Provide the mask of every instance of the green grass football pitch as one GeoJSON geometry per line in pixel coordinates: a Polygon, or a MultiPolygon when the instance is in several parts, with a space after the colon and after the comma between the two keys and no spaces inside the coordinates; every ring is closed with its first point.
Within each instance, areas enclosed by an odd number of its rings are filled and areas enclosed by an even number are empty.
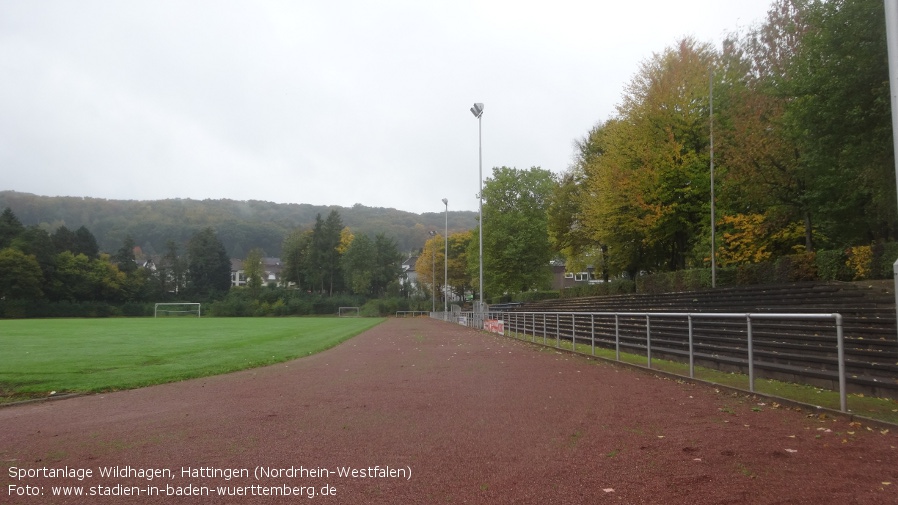
{"type": "Polygon", "coordinates": [[[280,362],[316,353],[334,346],[380,323],[384,319],[370,318],[179,318],[0,320],[0,403],[58,394],[107,391],[133,388],[218,374],[280,362]]]}

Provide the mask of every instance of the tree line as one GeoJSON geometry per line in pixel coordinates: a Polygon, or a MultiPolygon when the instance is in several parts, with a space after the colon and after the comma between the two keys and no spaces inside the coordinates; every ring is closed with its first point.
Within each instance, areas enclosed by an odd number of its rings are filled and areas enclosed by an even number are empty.
{"type": "MultiPolygon", "coordinates": [[[[148,258],[128,235],[114,254],[102,253],[93,234],[83,226],[74,231],[62,226],[51,232],[37,225],[24,226],[9,207],[0,216],[0,300],[63,302],[67,303],[96,302],[115,304],[185,300],[210,301],[225,299],[232,292],[232,266],[221,240],[211,227],[193,234],[182,252],[176,241],[167,241],[164,253],[154,258],[148,258]]],[[[283,248],[286,254],[281,288],[320,295],[350,294],[365,297],[383,297],[389,294],[399,296],[402,257],[394,241],[381,233],[373,237],[355,235],[343,225],[339,213],[333,210],[325,220],[317,214],[315,225],[309,229],[297,228],[285,238],[283,248]]],[[[264,250],[253,247],[242,262],[247,286],[235,289],[235,298],[259,299],[268,284],[264,269],[264,250]]],[[[286,290],[280,289],[274,296],[286,297],[286,290]]]]}
{"type": "Polygon", "coordinates": [[[851,254],[871,254],[866,248],[894,240],[898,227],[884,10],[877,0],[776,0],[771,6],[764,22],[746,31],[730,35],[720,49],[687,37],[647,59],[627,86],[613,116],[597,124],[577,143],[576,162],[563,174],[550,206],[550,233],[553,244],[574,264],[604,264],[613,276],[709,267],[712,249],[722,267],[769,261],[788,255],[840,249],[851,254]],[[711,245],[711,154],[715,167],[716,242],[711,245]]]}
{"type": "Polygon", "coordinates": [[[285,281],[291,283],[301,290],[331,295],[342,292],[365,296],[382,297],[388,294],[398,295],[402,256],[394,239],[389,238],[383,233],[377,233],[373,238],[363,234],[354,235],[351,230],[343,225],[341,215],[333,209],[324,220],[318,213],[313,227],[309,229],[297,228],[287,235],[282,246],[283,277],[285,281]]]}
{"type": "Polygon", "coordinates": [[[99,302],[118,303],[167,300],[186,297],[214,297],[226,292],[230,285],[230,260],[213,230],[205,229],[192,236],[182,253],[174,242],[169,242],[165,253],[153,270],[137,263],[133,239],[127,236],[121,247],[113,254],[101,253],[94,236],[84,225],[73,232],[63,225],[51,233],[36,225],[24,226],[9,207],[0,216],[0,299],[61,302],[99,302]]]}
{"type": "MultiPolygon", "coordinates": [[[[549,287],[551,260],[563,260],[571,273],[593,268],[598,277],[609,280],[709,267],[713,253],[720,267],[754,275],[773,263],[790,266],[790,273],[779,280],[798,280],[815,276],[844,280],[877,277],[898,253],[894,241],[898,229],[884,12],[877,0],[775,0],[762,23],[727,37],[720,48],[686,37],[644,61],[625,89],[612,117],[600,121],[575,143],[575,161],[560,175],[536,166],[529,169],[496,167],[484,183],[482,225],[484,289],[491,299],[549,287]],[[711,223],[713,155],[715,223],[711,223]]],[[[319,212],[311,226],[292,226],[280,244],[285,279],[300,291],[331,296],[342,293],[376,296],[399,293],[399,255],[395,240],[382,233],[351,232],[334,209],[324,219],[319,212]]],[[[414,223],[415,234],[426,237],[415,267],[426,298],[451,289],[459,300],[478,290],[480,263],[480,230],[455,225],[448,238],[436,232],[443,223],[435,218],[431,224],[414,223]]],[[[33,256],[41,273],[76,270],[67,256],[48,269],[47,255],[29,247],[1,244],[5,255],[33,256]]],[[[62,298],[65,289],[53,283],[38,285],[44,296],[62,298]]],[[[250,271],[257,269],[261,251],[251,251],[250,271]]],[[[94,282],[92,289],[101,293],[116,282],[94,282]]],[[[98,259],[84,253],[82,272],[98,259]]],[[[24,238],[40,232],[24,227],[17,232],[24,238]]],[[[94,266],[93,279],[103,278],[101,268],[94,266]]],[[[112,290],[118,297],[128,295],[128,289],[112,290]]],[[[255,279],[248,290],[262,289],[255,279]]],[[[175,261],[162,267],[175,272],[175,261]]],[[[110,257],[107,265],[121,265],[110,257]]]]}
{"type": "MultiPolygon", "coordinates": [[[[645,60],[625,88],[612,116],[599,122],[575,143],[575,161],[559,176],[535,166],[527,171],[499,166],[485,182],[483,219],[485,291],[491,298],[548,288],[550,259],[563,260],[569,272],[594,271],[594,276],[606,281],[710,267],[712,254],[732,282],[790,281],[820,278],[842,280],[891,277],[891,263],[898,257],[895,171],[883,3],[876,0],[775,0],[763,21],[745,31],[728,35],[720,48],[686,37],[645,60]],[[715,222],[711,222],[712,191],[711,172],[713,155],[715,222]]],[[[450,235],[448,285],[457,290],[477,290],[478,233],[450,235]]],[[[444,239],[440,234],[427,242],[415,268],[430,293],[443,292],[444,239]]]]}
{"type": "MultiPolygon", "coordinates": [[[[0,210],[10,206],[25,225],[39,225],[51,231],[63,226],[73,230],[85,225],[95,236],[102,251],[115,251],[130,234],[145,255],[154,257],[164,254],[169,240],[184,245],[195,233],[210,227],[216,232],[230,257],[242,259],[254,248],[261,248],[269,257],[281,257],[283,239],[296,228],[308,229],[314,226],[316,215],[327,216],[330,211],[337,210],[346,225],[356,233],[372,237],[379,233],[395,239],[401,252],[418,250],[428,237],[427,230],[444,222],[444,214],[440,212],[418,214],[395,209],[369,207],[359,204],[349,207],[255,201],[170,199],[145,201],[127,201],[84,197],[48,197],[12,191],[0,191],[0,210]]],[[[450,211],[449,216],[449,229],[466,229],[474,226],[476,213],[465,211],[450,211]]],[[[438,209],[443,205],[437,200],[438,209]]]]}

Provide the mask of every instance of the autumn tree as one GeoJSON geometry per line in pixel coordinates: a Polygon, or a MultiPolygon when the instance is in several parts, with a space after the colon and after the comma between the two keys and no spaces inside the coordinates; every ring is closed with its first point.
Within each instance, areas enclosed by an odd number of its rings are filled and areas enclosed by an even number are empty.
{"type": "Polygon", "coordinates": [[[710,190],[709,165],[709,71],[717,58],[712,46],[687,38],[644,62],[627,87],[622,103],[617,108],[617,117],[600,126],[590,141],[598,145],[591,149],[597,153],[586,166],[590,202],[584,208],[588,228],[595,239],[608,246],[608,254],[617,268],[634,274],[639,270],[674,270],[684,268],[693,261],[696,249],[708,231],[710,190]]]}
{"type": "Polygon", "coordinates": [[[752,28],[744,36],[733,35],[725,41],[722,53],[714,74],[716,155],[720,172],[718,190],[719,216],[732,216],[736,223],[755,223],[753,234],[761,241],[770,241],[773,235],[780,235],[799,226],[805,231],[783,250],[770,252],[777,255],[791,252],[793,246],[803,245],[806,250],[813,250],[814,210],[809,201],[810,176],[804,163],[801,149],[791,132],[786,113],[793,99],[789,90],[792,85],[795,62],[807,27],[808,2],[801,0],[777,0],[771,6],[764,22],[752,28]]]}
{"type": "Polygon", "coordinates": [[[608,278],[603,252],[605,245],[592,235],[584,222],[586,202],[590,196],[586,182],[586,168],[602,155],[600,143],[594,142],[593,135],[600,135],[601,125],[596,125],[585,138],[576,142],[577,154],[575,162],[561,177],[550,196],[548,212],[548,230],[550,242],[555,252],[563,257],[568,271],[584,271],[590,266],[598,267],[603,273],[603,278],[608,278]]]}
{"type": "Polygon", "coordinates": [[[472,288],[471,277],[468,272],[468,267],[469,261],[468,257],[471,243],[473,238],[473,231],[468,231],[449,234],[448,245],[447,273],[448,277],[447,284],[453,291],[457,299],[464,299],[466,292],[472,288]]]}
{"type": "Polygon", "coordinates": [[[437,298],[437,293],[441,293],[443,289],[443,277],[445,256],[444,249],[444,235],[434,232],[431,236],[425,243],[421,253],[418,257],[415,266],[418,283],[423,286],[426,286],[427,292],[432,297],[437,298]]]}

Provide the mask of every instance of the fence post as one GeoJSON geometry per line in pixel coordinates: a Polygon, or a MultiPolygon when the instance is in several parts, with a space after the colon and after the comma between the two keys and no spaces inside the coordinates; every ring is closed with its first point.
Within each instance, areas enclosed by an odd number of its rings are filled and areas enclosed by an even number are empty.
{"type": "Polygon", "coordinates": [[[576,353],[576,313],[571,313],[572,319],[572,351],[576,353]]]}
{"type": "Polygon", "coordinates": [[[747,331],[748,360],[749,380],[749,389],[753,394],[755,385],[754,376],[753,351],[752,326],[751,315],[746,313],[747,331]]]}
{"type": "Polygon", "coordinates": [[[839,389],[840,401],[840,408],[843,413],[847,413],[846,378],[844,351],[844,341],[842,319],[841,314],[836,313],[834,316],[836,324],[837,338],[838,370],[839,389]]]}
{"type": "Polygon", "coordinates": [[[650,321],[650,317],[647,313],[646,318],[646,323],[647,345],[647,367],[651,369],[651,336],[650,321]]]}
{"type": "Polygon", "coordinates": [[[556,313],[556,326],[555,330],[556,336],[556,348],[560,348],[560,313],[556,313]]]}
{"type": "Polygon", "coordinates": [[[591,344],[592,356],[595,356],[595,329],[594,314],[591,314],[591,344]]]}
{"type": "Polygon", "coordinates": [[[619,315],[615,314],[615,338],[616,356],[616,360],[620,362],[620,345],[619,322],[619,315]]]}
{"type": "Polygon", "coordinates": [[[688,321],[688,334],[689,356],[689,370],[690,378],[694,378],[694,351],[693,328],[693,323],[692,314],[687,315],[688,321]]]}

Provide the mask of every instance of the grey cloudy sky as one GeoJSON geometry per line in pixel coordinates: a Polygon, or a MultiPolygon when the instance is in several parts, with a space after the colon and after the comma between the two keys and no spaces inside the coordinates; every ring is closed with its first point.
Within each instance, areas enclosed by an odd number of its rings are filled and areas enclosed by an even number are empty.
{"type": "Polygon", "coordinates": [[[686,36],[718,44],[726,33],[750,27],[764,19],[770,0],[516,1],[469,0],[141,1],[0,0],[0,188],[44,195],[86,196],[111,199],[218,198],[349,206],[356,203],[419,212],[440,212],[447,197],[450,210],[476,210],[478,187],[478,127],[469,107],[483,101],[483,177],[488,177],[493,166],[538,167],[561,172],[571,163],[574,141],[610,115],[640,63],[686,36]]]}

